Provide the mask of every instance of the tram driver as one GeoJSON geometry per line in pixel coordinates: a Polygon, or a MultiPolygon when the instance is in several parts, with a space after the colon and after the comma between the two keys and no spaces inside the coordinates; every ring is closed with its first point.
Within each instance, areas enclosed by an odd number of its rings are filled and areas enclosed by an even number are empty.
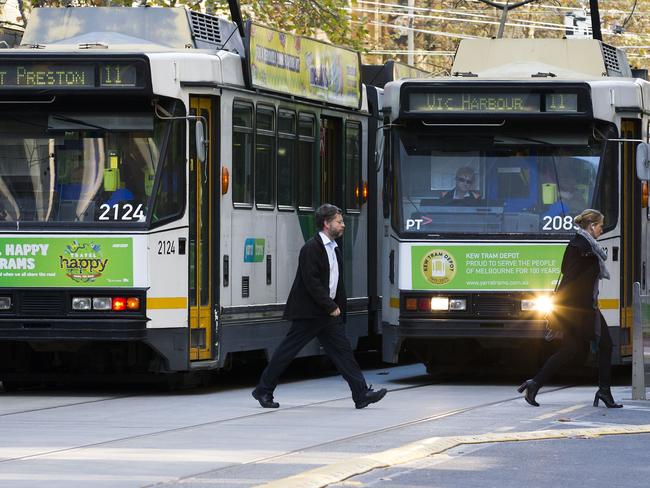
{"type": "Polygon", "coordinates": [[[475,181],[475,174],[474,169],[468,166],[462,166],[457,170],[455,178],[455,188],[444,192],[442,194],[439,202],[443,204],[465,204],[477,201],[481,199],[481,194],[477,191],[472,189],[475,181]]]}

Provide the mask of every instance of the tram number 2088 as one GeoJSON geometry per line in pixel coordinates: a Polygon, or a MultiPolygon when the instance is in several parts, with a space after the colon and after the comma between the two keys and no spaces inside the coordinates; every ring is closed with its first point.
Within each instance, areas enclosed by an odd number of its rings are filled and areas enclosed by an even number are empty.
{"type": "Polygon", "coordinates": [[[574,230],[576,228],[572,216],[544,216],[542,230],[557,231],[563,230],[568,231],[574,230]]]}

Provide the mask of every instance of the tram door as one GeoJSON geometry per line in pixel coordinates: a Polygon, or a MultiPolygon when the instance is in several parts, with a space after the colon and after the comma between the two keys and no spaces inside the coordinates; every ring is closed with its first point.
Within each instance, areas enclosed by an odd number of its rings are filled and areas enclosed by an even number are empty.
{"type": "Polygon", "coordinates": [[[343,187],[342,154],[343,143],[342,134],[342,120],[337,118],[330,118],[324,117],[321,119],[320,136],[321,183],[321,203],[331,203],[343,209],[343,187]]]}
{"type": "Polygon", "coordinates": [[[216,243],[212,240],[218,237],[218,233],[213,232],[213,210],[214,206],[213,197],[214,140],[215,142],[213,123],[214,119],[213,108],[215,103],[211,97],[191,97],[190,102],[191,115],[201,115],[209,144],[206,153],[206,160],[202,163],[197,159],[195,140],[195,121],[190,120],[189,154],[189,292],[190,332],[190,361],[212,359],[213,327],[212,323],[213,295],[213,249],[216,243]]]}
{"type": "Polygon", "coordinates": [[[621,213],[621,269],[622,275],[620,308],[621,312],[621,343],[620,352],[621,356],[630,356],[632,352],[631,331],[633,320],[633,285],[635,281],[641,282],[642,269],[641,242],[641,211],[641,183],[636,177],[635,165],[636,143],[631,141],[640,139],[641,135],[640,121],[625,119],[621,125],[621,137],[631,140],[622,144],[622,155],[621,174],[622,178],[621,197],[622,206],[621,213]]]}

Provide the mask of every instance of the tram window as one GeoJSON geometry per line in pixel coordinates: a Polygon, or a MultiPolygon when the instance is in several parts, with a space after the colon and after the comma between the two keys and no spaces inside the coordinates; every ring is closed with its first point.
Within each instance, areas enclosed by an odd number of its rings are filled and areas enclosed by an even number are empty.
{"type": "Polygon", "coordinates": [[[175,120],[172,126],[168,148],[164,161],[157,190],[153,215],[152,222],[158,222],[179,214],[182,212],[185,199],[184,188],[185,190],[185,165],[180,163],[185,160],[185,123],[177,120],[175,120]]]}
{"type": "Polygon", "coordinates": [[[346,174],[346,209],[353,212],[358,211],[361,207],[362,193],[361,156],[361,127],[359,123],[349,121],[346,126],[346,141],[345,145],[346,157],[346,166],[345,170],[346,174]]]}
{"type": "Polygon", "coordinates": [[[268,208],[274,205],[274,184],[275,143],[275,114],[272,108],[258,106],[256,112],[256,131],[255,154],[255,201],[257,206],[263,208],[268,208]]]}
{"type": "Polygon", "coordinates": [[[253,139],[252,116],[252,104],[240,102],[235,102],[233,108],[233,133],[232,164],[233,204],[237,206],[252,206],[253,200],[252,186],[253,172],[253,139]]]}
{"type": "Polygon", "coordinates": [[[310,114],[300,114],[299,119],[298,166],[297,164],[298,181],[297,194],[299,209],[310,210],[314,208],[314,177],[315,155],[316,144],[315,143],[315,117],[310,114]]]}
{"type": "MultiPolygon", "coordinates": [[[[612,229],[616,226],[618,219],[618,207],[619,191],[617,159],[618,147],[617,143],[608,142],[602,158],[596,185],[595,198],[593,207],[597,209],[603,214],[605,223],[606,230],[612,229]]],[[[617,136],[612,129],[607,137],[614,138],[617,136]]]]}
{"type": "Polygon", "coordinates": [[[285,210],[292,208],[295,205],[294,196],[293,174],[294,175],[293,163],[295,159],[296,147],[296,116],[294,112],[280,110],[278,114],[278,130],[277,185],[277,195],[278,207],[285,210]]]}

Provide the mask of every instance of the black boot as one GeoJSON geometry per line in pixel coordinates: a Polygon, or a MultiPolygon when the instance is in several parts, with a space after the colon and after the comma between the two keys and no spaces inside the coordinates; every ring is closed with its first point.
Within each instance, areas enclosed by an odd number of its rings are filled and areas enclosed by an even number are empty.
{"type": "Polygon", "coordinates": [[[525,398],[526,402],[533,406],[538,407],[539,403],[535,399],[539,389],[540,385],[536,381],[529,379],[519,386],[517,390],[519,393],[523,393],[526,389],[525,398]]]}
{"type": "Polygon", "coordinates": [[[600,399],[604,403],[607,408],[621,408],[624,406],[621,404],[617,404],[614,400],[610,388],[600,388],[596,393],[593,404],[594,407],[598,407],[600,399]]]}

